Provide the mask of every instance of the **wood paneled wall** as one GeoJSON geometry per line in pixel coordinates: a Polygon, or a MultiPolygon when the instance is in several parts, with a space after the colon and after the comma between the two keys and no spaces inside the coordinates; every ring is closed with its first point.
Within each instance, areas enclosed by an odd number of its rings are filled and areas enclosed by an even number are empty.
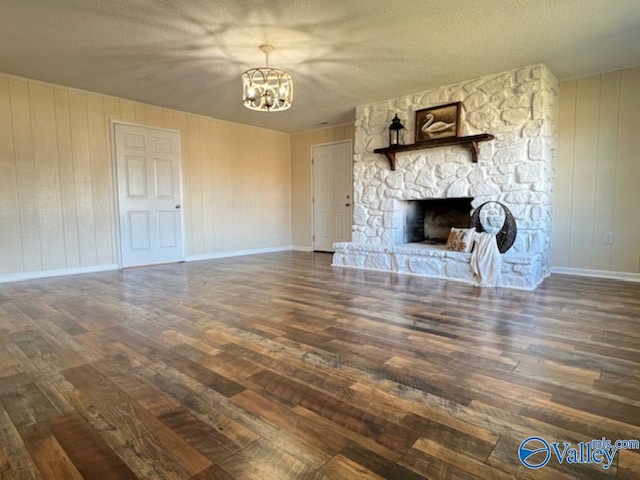
{"type": "Polygon", "coordinates": [[[290,135],[241,125],[7,75],[0,74],[0,275],[117,264],[116,208],[110,120],[114,120],[179,130],[182,138],[182,176],[184,199],[186,256],[195,256],[245,250],[291,246],[291,180],[290,135]]]}
{"type": "MultiPolygon", "coordinates": [[[[182,134],[186,253],[192,256],[274,247],[311,246],[311,146],[354,137],[353,125],[326,128],[292,135],[245,126],[82,91],[0,74],[0,274],[117,264],[116,216],[110,119],[179,130],[182,134]]],[[[553,266],[640,273],[640,217],[635,210],[640,174],[639,148],[634,138],[640,121],[640,67],[560,83],[559,122],[554,225],[553,266]],[[604,232],[614,232],[613,244],[604,244],[604,232]]]]}
{"type": "Polygon", "coordinates": [[[560,83],[559,99],[558,148],[556,175],[556,194],[554,219],[553,266],[635,273],[640,271],[640,217],[638,210],[640,183],[640,144],[637,139],[640,122],[640,67],[560,83]],[[604,244],[605,232],[613,232],[613,244],[604,244]]]}
{"type": "Polygon", "coordinates": [[[320,144],[349,139],[354,140],[354,124],[350,124],[299,133],[291,135],[292,191],[292,245],[299,248],[311,248],[312,240],[311,241],[312,231],[311,220],[312,216],[311,197],[311,146],[320,144]]]}

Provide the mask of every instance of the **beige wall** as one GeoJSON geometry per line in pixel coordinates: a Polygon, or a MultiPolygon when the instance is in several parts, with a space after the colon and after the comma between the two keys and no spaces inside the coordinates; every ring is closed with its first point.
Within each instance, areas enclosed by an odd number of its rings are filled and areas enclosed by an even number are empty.
{"type": "Polygon", "coordinates": [[[638,211],[640,184],[640,146],[638,133],[640,124],[640,67],[560,83],[559,95],[558,148],[556,175],[556,194],[554,220],[553,265],[558,267],[640,273],[640,215],[638,211]],[[604,232],[613,232],[613,244],[604,244],[604,232]]]}
{"type": "MultiPolygon", "coordinates": [[[[311,247],[311,145],[353,138],[352,124],[289,135],[0,74],[0,274],[117,264],[117,252],[110,119],[180,130],[182,137],[186,254],[192,256],[265,248],[311,247]]],[[[635,136],[640,120],[640,67],[560,83],[559,122],[553,250],[555,267],[640,273],[640,216],[636,211],[640,181],[640,160],[635,136]],[[603,241],[605,231],[614,233],[614,244],[606,245],[603,241]]]]}
{"type": "Polygon", "coordinates": [[[292,198],[292,246],[300,248],[311,248],[312,227],[311,222],[312,215],[311,202],[311,146],[341,140],[354,139],[354,128],[353,124],[339,126],[320,129],[291,135],[291,172],[292,182],[291,186],[292,198]]]}
{"type": "Polygon", "coordinates": [[[185,222],[186,255],[193,256],[243,250],[284,247],[291,246],[291,182],[290,135],[226,122],[91,93],[0,74],[0,274],[42,271],[115,264],[117,260],[116,213],[111,142],[110,119],[180,130],[182,139],[182,164],[185,222]]]}

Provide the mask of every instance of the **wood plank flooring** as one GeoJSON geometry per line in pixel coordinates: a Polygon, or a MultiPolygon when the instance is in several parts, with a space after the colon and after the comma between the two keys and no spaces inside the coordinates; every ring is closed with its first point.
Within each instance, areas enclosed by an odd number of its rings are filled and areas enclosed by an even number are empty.
{"type": "Polygon", "coordinates": [[[575,443],[605,436],[610,439],[640,439],[640,284],[554,275],[534,292],[480,288],[452,282],[330,267],[331,255],[285,252],[0,285],[0,479],[383,479],[640,479],[640,450],[619,451],[611,468],[554,462],[538,470],[529,470],[518,461],[517,448],[526,437],[536,435],[551,441],[575,443]]]}

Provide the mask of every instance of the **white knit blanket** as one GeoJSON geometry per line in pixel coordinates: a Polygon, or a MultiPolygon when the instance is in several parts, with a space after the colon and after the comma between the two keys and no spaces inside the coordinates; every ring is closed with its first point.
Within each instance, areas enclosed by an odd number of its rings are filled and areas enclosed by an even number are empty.
{"type": "Polygon", "coordinates": [[[471,256],[470,261],[472,270],[476,278],[476,285],[483,287],[496,287],[500,276],[502,260],[497,244],[495,235],[483,232],[474,232],[474,240],[475,244],[471,256]]]}

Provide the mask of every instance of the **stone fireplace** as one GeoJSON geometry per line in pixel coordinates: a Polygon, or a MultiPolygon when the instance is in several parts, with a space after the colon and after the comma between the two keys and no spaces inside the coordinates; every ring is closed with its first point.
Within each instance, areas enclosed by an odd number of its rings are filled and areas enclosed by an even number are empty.
{"type": "MultiPolygon", "coordinates": [[[[501,286],[533,289],[550,273],[551,233],[554,174],[557,79],[544,65],[532,65],[374,104],[357,107],[354,153],[354,212],[352,242],[336,243],[333,265],[439,277],[468,282],[475,282],[469,264],[470,253],[447,251],[442,242],[443,234],[450,226],[442,225],[436,242],[415,241],[420,237],[420,221],[414,219],[435,208],[436,218],[441,210],[472,210],[464,213],[464,218],[486,201],[497,201],[508,207],[516,220],[518,233],[513,247],[502,256],[501,286]],[[462,103],[462,136],[486,133],[494,135],[495,140],[479,143],[478,163],[473,163],[468,150],[460,145],[397,153],[397,171],[392,171],[385,156],[373,153],[373,149],[387,147],[387,128],[396,112],[406,127],[407,143],[412,143],[415,110],[458,101],[462,103]],[[447,199],[454,208],[438,205],[447,199]]],[[[424,238],[433,234],[424,231],[424,216],[422,224],[424,238]]],[[[464,222],[461,217],[451,222],[464,222]]]]}

